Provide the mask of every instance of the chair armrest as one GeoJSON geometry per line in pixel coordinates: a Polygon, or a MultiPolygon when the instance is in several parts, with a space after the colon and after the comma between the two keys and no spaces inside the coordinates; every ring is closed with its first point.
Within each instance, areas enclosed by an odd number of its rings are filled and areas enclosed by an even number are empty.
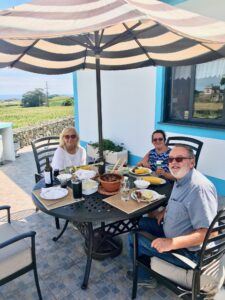
{"type": "MultiPolygon", "coordinates": [[[[137,252],[138,248],[137,246],[138,244],[138,235],[140,235],[144,237],[150,241],[152,241],[157,238],[156,236],[152,235],[152,234],[145,231],[138,230],[134,230],[134,257],[135,255],[134,259],[137,258],[138,254],[137,252]]],[[[171,252],[171,254],[181,261],[188,265],[190,268],[195,269],[197,265],[197,264],[190,259],[180,254],[175,252],[171,252]]]]}
{"type": "Polygon", "coordinates": [[[133,262],[135,265],[138,255],[138,236],[142,236],[149,240],[150,241],[152,241],[157,238],[157,237],[145,231],[137,229],[136,229],[132,231],[133,233],[133,262]]]}
{"type": "Polygon", "coordinates": [[[8,205],[2,205],[4,206],[0,206],[0,210],[7,210],[8,219],[8,223],[10,223],[11,222],[10,217],[10,208],[12,208],[8,205]]]}
{"type": "Polygon", "coordinates": [[[5,241],[6,242],[0,243],[0,249],[1,249],[14,243],[18,241],[26,238],[31,237],[32,241],[33,240],[36,234],[36,232],[32,231],[26,233],[20,234],[10,239],[5,241]]]}
{"type": "Polygon", "coordinates": [[[171,254],[181,261],[188,265],[191,269],[195,269],[197,265],[197,264],[190,259],[180,254],[175,252],[171,252],[171,254]]]}
{"type": "Polygon", "coordinates": [[[157,238],[159,238],[155,236],[148,232],[140,230],[139,231],[138,229],[137,234],[142,236],[151,241],[152,241],[157,238]]]}

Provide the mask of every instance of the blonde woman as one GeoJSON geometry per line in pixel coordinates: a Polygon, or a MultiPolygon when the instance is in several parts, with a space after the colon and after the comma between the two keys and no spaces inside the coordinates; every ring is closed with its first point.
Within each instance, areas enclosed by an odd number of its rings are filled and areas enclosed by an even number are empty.
{"type": "Polygon", "coordinates": [[[85,165],[86,163],[86,152],[84,148],[80,146],[79,141],[79,136],[75,128],[73,127],[67,127],[69,128],[64,128],[61,134],[60,135],[60,143],[57,149],[54,154],[52,162],[52,166],[54,170],[56,169],[61,170],[66,169],[64,168],[74,166],[85,165]]]}

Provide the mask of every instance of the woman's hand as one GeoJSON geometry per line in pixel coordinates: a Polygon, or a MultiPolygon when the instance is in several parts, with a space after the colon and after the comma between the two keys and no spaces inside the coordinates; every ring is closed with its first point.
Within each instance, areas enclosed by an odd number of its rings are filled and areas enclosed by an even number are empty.
{"type": "Polygon", "coordinates": [[[156,173],[158,176],[164,176],[164,178],[166,173],[165,170],[161,168],[157,168],[156,173]]]}

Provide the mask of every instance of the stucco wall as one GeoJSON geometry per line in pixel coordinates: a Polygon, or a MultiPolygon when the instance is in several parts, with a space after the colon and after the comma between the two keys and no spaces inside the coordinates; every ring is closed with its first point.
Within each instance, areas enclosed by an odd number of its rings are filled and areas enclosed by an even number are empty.
{"type": "MultiPolygon", "coordinates": [[[[150,135],[154,127],[155,101],[155,88],[156,84],[155,79],[155,67],[148,67],[143,69],[124,71],[101,72],[102,98],[103,132],[104,138],[109,138],[118,143],[124,143],[125,147],[133,154],[142,156],[149,150],[149,146],[150,135]]],[[[96,90],[95,71],[84,71],[82,72],[77,72],[77,76],[79,117],[79,124],[81,140],[86,142],[98,140],[97,121],[96,90]]]]}

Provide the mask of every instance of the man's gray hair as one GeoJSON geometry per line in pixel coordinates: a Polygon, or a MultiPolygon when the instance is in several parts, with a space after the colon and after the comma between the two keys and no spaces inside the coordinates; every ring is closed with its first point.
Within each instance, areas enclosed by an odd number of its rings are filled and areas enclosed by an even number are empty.
{"type": "Polygon", "coordinates": [[[192,148],[188,145],[186,144],[184,144],[180,143],[182,144],[177,144],[173,147],[178,147],[186,149],[187,153],[188,151],[188,156],[191,158],[195,159],[195,155],[192,148]]]}

